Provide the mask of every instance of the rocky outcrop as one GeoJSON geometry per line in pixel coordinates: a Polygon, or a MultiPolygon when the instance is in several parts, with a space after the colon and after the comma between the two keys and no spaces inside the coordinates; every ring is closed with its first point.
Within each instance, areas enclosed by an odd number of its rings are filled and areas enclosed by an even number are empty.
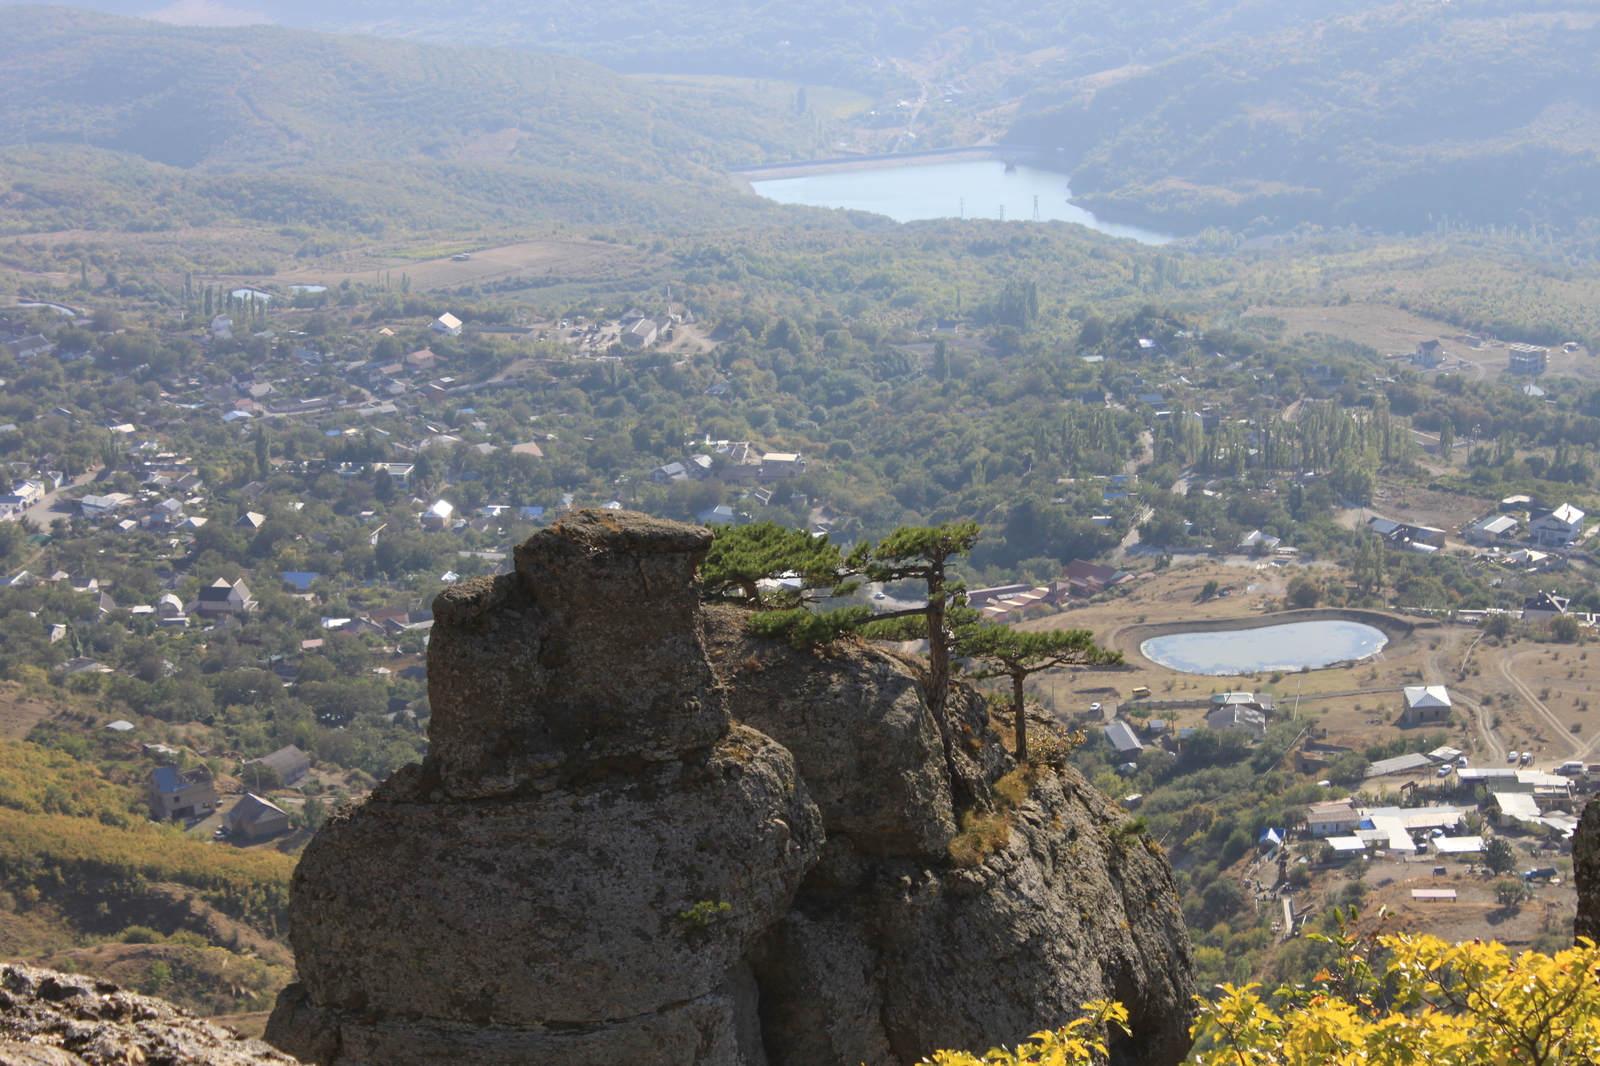
{"type": "MultiPolygon", "coordinates": [[[[726,665],[733,714],[790,749],[821,810],[828,841],[789,912],[753,955],[763,1036],[771,1066],[913,1063],[937,1048],[986,1048],[1069,1022],[1090,998],[1116,998],[1129,1007],[1133,1039],[1111,1040],[1114,1062],[1175,1063],[1187,1052],[1193,988],[1191,951],[1170,866],[1146,836],[1126,833],[1127,817],[1071,768],[1043,771],[1011,818],[1010,843],[972,869],[956,868],[945,853],[955,829],[948,804],[950,775],[920,684],[921,664],[876,649],[845,644],[821,655],[747,637],[738,613],[712,607],[707,613],[713,660],[726,665]]],[[[1017,768],[989,726],[983,698],[959,685],[952,694],[950,720],[966,761],[992,782],[1017,768]]]]}
{"type": "Polygon", "coordinates": [[[1574,931],[1576,937],[1585,937],[1600,944],[1600,803],[1590,802],[1584,810],[1573,838],[1573,871],[1578,900],[1574,931]]]}
{"type": "Polygon", "coordinates": [[[122,991],[116,985],[86,977],[15,965],[0,966],[0,1066],[124,1066],[131,1063],[160,1063],[172,1066],[297,1066],[296,1060],[263,1043],[197,1018],[162,1000],[122,991]]]}
{"type": "Polygon", "coordinates": [[[806,1066],[910,1063],[940,1047],[989,1047],[1077,1017],[1084,1000],[1110,995],[1129,1003],[1136,1037],[1114,1045],[1116,1061],[1160,1066],[1182,1058],[1193,990],[1188,943],[1166,859],[1071,770],[1043,770],[1009,812],[1009,842],[969,869],[949,858],[964,814],[997,817],[989,790],[1016,768],[989,725],[982,698],[958,686],[941,723],[927,707],[917,662],[851,643],[812,653],[745,637],[738,612],[700,607],[695,570],[710,541],[708,532],[618,511],[574,514],[518,548],[514,573],[452,587],[438,598],[430,653],[431,749],[425,764],[398,771],[366,804],[330,823],[309,845],[295,876],[290,918],[301,982],[282,994],[266,1037],[294,1055],[329,1066],[452,1064],[806,1066]]]}

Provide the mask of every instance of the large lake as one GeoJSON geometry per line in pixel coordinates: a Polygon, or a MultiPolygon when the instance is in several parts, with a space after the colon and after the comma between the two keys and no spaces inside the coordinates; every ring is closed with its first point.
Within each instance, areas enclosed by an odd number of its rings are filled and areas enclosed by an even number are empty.
{"type": "Polygon", "coordinates": [[[752,187],[761,196],[784,203],[875,212],[899,221],[959,217],[1011,220],[1034,220],[1036,199],[1039,220],[1057,220],[1078,223],[1113,236],[1128,238],[1152,245],[1173,240],[1172,235],[1101,221],[1089,212],[1071,204],[1066,174],[1022,165],[1008,172],[1000,159],[877,167],[789,178],[751,180],[752,187]]]}
{"type": "Polygon", "coordinates": [[[1241,630],[1182,633],[1152,638],[1141,643],[1140,652],[1154,663],[1182,672],[1211,675],[1235,675],[1247,672],[1297,670],[1304,666],[1316,668],[1343,661],[1363,659],[1380,651],[1388,641],[1386,635],[1375,627],[1348,621],[1325,620],[1293,623],[1241,630]]]}

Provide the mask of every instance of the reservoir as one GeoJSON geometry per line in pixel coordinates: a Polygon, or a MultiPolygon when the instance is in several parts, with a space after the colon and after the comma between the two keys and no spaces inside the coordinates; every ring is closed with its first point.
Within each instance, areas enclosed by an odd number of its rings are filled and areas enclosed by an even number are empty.
{"type": "Polygon", "coordinates": [[[927,219],[964,217],[989,219],[1059,221],[1078,223],[1112,236],[1129,238],[1148,244],[1161,244],[1173,239],[1172,235],[1103,221],[1067,201],[1071,194],[1065,173],[1019,165],[1009,172],[1001,159],[874,167],[803,176],[750,181],[758,195],[783,203],[866,211],[888,216],[900,222],[927,219]]]}
{"type": "Polygon", "coordinates": [[[1139,651],[1151,661],[1174,670],[1193,674],[1228,675],[1272,670],[1293,671],[1305,666],[1317,668],[1338,662],[1361,659],[1381,651],[1389,638],[1375,627],[1355,622],[1336,620],[1320,620],[1248,629],[1170,634],[1143,641],[1139,651]]]}

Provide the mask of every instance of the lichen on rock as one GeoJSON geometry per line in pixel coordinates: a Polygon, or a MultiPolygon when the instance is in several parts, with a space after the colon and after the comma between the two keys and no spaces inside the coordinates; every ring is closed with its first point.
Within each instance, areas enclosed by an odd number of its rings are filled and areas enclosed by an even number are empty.
{"type": "Polygon", "coordinates": [[[164,1063],[173,1066],[300,1066],[295,1060],[272,1047],[196,1017],[160,999],[123,991],[116,985],[91,978],[19,965],[0,966],[0,1062],[8,1066],[122,1066],[133,1063],[164,1063]]]}

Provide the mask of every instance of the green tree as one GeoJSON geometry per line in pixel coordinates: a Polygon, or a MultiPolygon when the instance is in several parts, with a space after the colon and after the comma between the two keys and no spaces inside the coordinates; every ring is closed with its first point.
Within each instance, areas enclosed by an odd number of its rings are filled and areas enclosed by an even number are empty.
{"type": "Polygon", "coordinates": [[[814,590],[827,589],[834,595],[848,594],[855,586],[843,583],[846,575],[840,553],[825,537],[815,537],[803,530],[787,529],[772,521],[744,526],[725,526],[715,531],[715,538],[700,569],[706,595],[761,610],[797,608],[814,590]],[[763,581],[787,575],[800,582],[798,589],[762,589],[763,581]]]}
{"type": "Polygon", "coordinates": [[[1215,597],[1218,593],[1220,588],[1218,580],[1210,579],[1203,585],[1199,595],[1199,601],[1204,602],[1215,597]]]}
{"type": "Polygon", "coordinates": [[[1508,908],[1514,907],[1527,899],[1530,894],[1526,885],[1519,881],[1507,879],[1496,883],[1495,888],[1495,897],[1498,904],[1503,907],[1508,908]]]}
{"type": "Polygon", "coordinates": [[[975,624],[963,627],[956,636],[955,649],[956,655],[978,659],[984,664],[971,674],[976,679],[1009,677],[1012,687],[1012,709],[1016,742],[1016,757],[1020,763],[1028,760],[1024,686],[1027,677],[1039,672],[1065,666],[1118,665],[1123,661],[1122,653],[1099,648],[1091,631],[1082,629],[1023,632],[1004,625],[975,624]]]}
{"type": "Polygon", "coordinates": [[[1287,588],[1287,597],[1292,604],[1299,608],[1313,608],[1320,601],[1322,593],[1320,586],[1309,577],[1302,575],[1291,580],[1287,588]]]}
{"type": "Polygon", "coordinates": [[[250,790],[259,794],[281,787],[283,783],[280,773],[271,765],[257,761],[241,764],[238,775],[241,782],[250,790]]]}
{"type": "Polygon", "coordinates": [[[1001,323],[1023,330],[1029,329],[1039,314],[1038,285],[1033,279],[1012,278],[1008,280],[997,301],[996,316],[1001,323]]]}
{"type": "Polygon", "coordinates": [[[1385,562],[1383,541],[1375,534],[1369,530],[1358,533],[1356,550],[1352,564],[1352,578],[1362,590],[1369,593],[1383,586],[1385,577],[1385,562]]]}
{"type": "Polygon", "coordinates": [[[1454,431],[1451,420],[1447,417],[1441,420],[1439,431],[1439,452],[1441,460],[1447,466],[1452,465],[1453,457],[1454,431]]]}
{"type": "Polygon", "coordinates": [[[1507,612],[1497,612],[1487,616],[1484,625],[1484,630],[1487,635],[1502,639],[1509,635],[1512,629],[1512,618],[1507,612]]]}
{"type": "MultiPolygon", "coordinates": [[[[964,610],[964,594],[959,585],[952,588],[947,578],[947,565],[954,558],[970,551],[982,531],[976,522],[946,523],[933,527],[901,527],[873,548],[863,543],[851,555],[846,566],[873,581],[883,583],[907,580],[918,580],[926,584],[927,600],[925,606],[879,616],[872,621],[879,625],[900,619],[921,619],[920,634],[929,641],[930,684],[927,699],[944,729],[943,713],[949,685],[950,651],[953,640],[949,610],[952,604],[964,610]]],[[[880,628],[874,631],[885,636],[890,631],[880,628]]],[[[953,619],[959,624],[969,620],[964,618],[953,619]]],[[[946,734],[947,751],[952,739],[946,734]]]]}
{"type": "Polygon", "coordinates": [[[269,446],[264,425],[258,422],[255,431],[253,441],[259,479],[266,480],[271,473],[269,446]]]}
{"type": "Polygon", "coordinates": [[[1484,865],[1496,874],[1506,874],[1516,867],[1516,856],[1509,842],[1504,837],[1496,836],[1490,839],[1484,849],[1483,858],[1484,865]]]}
{"type": "Polygon", "coordinates": [[[947,340],[941,336],[936,341],[932,358],[931,375],[937,380],[943,382],[948,380],[950,376],[949,346],[947,340]]]}
{"type": "Polygon", "coordinates": [[[1581,626],[1577,619],[1570,615],[1558,615],[1548,621],[1548,628],[1552,637],[1561,643],[1572,643],[1578,640],[1581,634],[1581,626]]]}

